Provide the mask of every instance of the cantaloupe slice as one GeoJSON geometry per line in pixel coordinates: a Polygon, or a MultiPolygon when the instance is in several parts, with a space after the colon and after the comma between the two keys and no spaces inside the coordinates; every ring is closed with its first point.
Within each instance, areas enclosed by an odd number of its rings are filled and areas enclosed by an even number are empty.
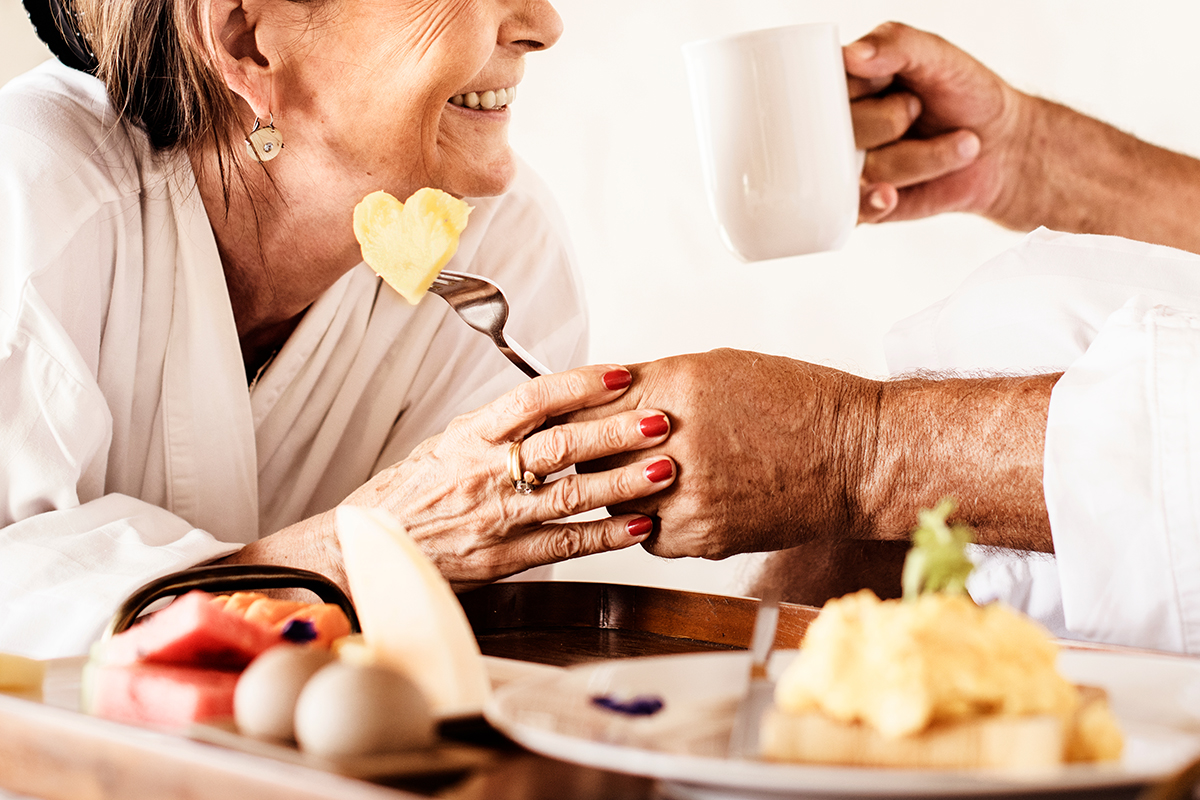
{"type": "Polygon", "coordinates": [[[478,713],[490,695],[490,686],[482,657],[468,620],[449,583],[393,516],[382,510],[342,506],[336,509],[336,525],[351,593],[361,625],[364,643],[375,661],[403,671],[415,681],[429,701],[435,715],[443,717],[478,713]]]}
{"type": "Polygon", "coordinates": [[[365,262],[399,293],[414,305],[420,301],[438,274],[456,252],[460,235],[466,226],[471,206],[438,189],[421,188],[403,204],[387,192],[379,191],[367,195],[356,207],[354,213],[354,228],[365,262]]]}
{"type": "Polygon", "coordinates": [[[236,614],[282,634],[288,623],[294,620],[303,620],[313,624],[316,635],[312,642],[319,647],[330,647],[334,641],[351,633],[349,621],[340,607],[326,603],[312,603],[274,599],[258,592],[237,592],[231,595],[219,595],[212,598],[210,602],[227,613],[236,614]]]}

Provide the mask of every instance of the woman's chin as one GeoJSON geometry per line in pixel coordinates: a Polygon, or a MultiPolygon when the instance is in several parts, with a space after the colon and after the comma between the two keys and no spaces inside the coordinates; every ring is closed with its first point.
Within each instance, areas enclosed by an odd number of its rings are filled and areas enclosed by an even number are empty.
{"type": "Polygon", "coordinates": [[[517,172],[517,158],[505,141],[488,148],[455,148],[451,150],[443,148],[441,153],[440,188],[454,195],[466,197],[482,197],[498,195],[506,191],[515,179],[517,172]]]}
{"type": "Polygon", "coordinates": [[[516,162],[511,160],[509,165],[504,169],[491,168],[485,172],[476,171],[469,175],[448,181],[442,188],[446,191],[460,197],[485,197],[499,195],[505,192],[512,184],[516,175],[516,162]]]}

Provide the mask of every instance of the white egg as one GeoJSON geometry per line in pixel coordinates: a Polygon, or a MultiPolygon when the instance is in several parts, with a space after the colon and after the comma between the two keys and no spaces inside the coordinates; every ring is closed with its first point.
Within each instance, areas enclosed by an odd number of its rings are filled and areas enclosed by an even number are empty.
{"type": "Polygon", "coordinates": [[[319,756],[330,757],[364,755],[409,750],[428,746],[434,741],[434,722],[428,702],[415,683],[403,673],[381,666],[337,661],[324,667],[312,677],[302,691],[296,706],[295,717],[296,738],[302,749],[319,756]]]}
{"type": "Polygon", "coordinates": [[[267,650],[252,661],[239,678],[234,695],[235,721],[240,732],[250,736],[290,740],[294,738],[293,724],[296,704],[304,686],[315,673],[334,659],[333,654],[328,650],[300,645],[281,644],[267,650]]]}

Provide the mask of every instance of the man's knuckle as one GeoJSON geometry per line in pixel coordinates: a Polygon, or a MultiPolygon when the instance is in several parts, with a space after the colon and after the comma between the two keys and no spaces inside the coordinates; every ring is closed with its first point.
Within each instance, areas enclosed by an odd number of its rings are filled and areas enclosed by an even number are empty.
{"type": "Polygon", "coordinates": [[[911,123],[906,99],[899,95],[892,95],[888,100],[884,117],[888,132],[889,141],[899,139],[908,129],[911,123]]]}
{"type": "Polygon", "coordinates": [[[956,169],[961,167],[964,162],[964,157],[960,148],[962,141],[959,137],[949,135],[944,137],[940,144],[939,150],[941,157],[946,169],[956,169]]]}
{"type": "Polygon", "coordinates": [[[895,21],[885,21],[876,27],[872,33],[875,35],[885,39],[899,39],[903,37],[909,36],[914,29],[903,23],[895,21]]]}

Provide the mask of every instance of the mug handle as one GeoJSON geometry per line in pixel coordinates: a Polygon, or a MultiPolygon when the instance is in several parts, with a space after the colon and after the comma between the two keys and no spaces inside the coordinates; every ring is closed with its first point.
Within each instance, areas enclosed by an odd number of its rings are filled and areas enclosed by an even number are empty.
{"type": "Polygon", "coordinates": [[[159,599],[181,595],[193,590],[216,592],[278,588],[302,588],[313,592],[324,602],[337,605],[346,613],[352,633],[361,633],[361,627],[351,600],[341,588],[320,573],[289,567],[274,565],[210,565],[197,567],[169,574],[149,582],[130,595],[117,609],[103,633],[102,642],[128,629],[146,608],[159,599]]]}

